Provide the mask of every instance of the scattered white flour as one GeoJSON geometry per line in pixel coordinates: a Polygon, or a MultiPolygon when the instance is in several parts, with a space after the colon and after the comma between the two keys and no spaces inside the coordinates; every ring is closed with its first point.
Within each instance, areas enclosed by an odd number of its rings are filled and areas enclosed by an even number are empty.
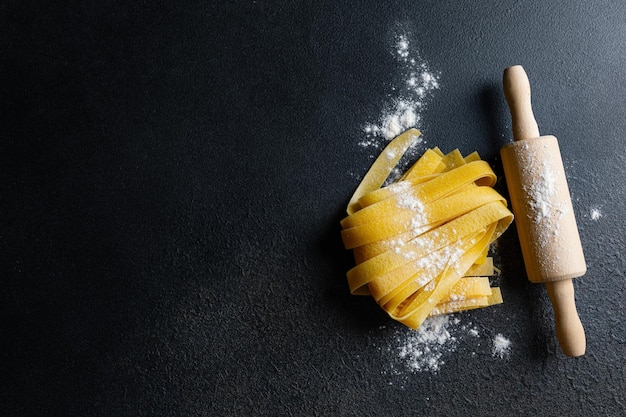
{"type": "MultiPolygon", "coordinates": [[[[401,364],[412,373],[420,373],[424,372],[435,373],[440,370],[448,358],[455,353],[465,338],[471,338],[475,340],[481,340],[481,335],[478,329],[470,323],[468,325],[462,324],[460,319],[450,314],[428,318],[418,330],[405,329],[397,331],[394,335],[394,342],[397,346],[387,349],[391,353],[396,353],[401,364]]],[[[509,356],[512,342],[501,334],[497,334],[491,342],[491,353],[494,358],[504,359],[509,356]]],[[[396,368],[394,370],[397,375],[401,375],[402,371],[396,368]]],[[[476,356],[476,351],[471,353],[476,356]]],[[[481,346],[479,341],[477,347],[481,346]]],[[[471,344],[476,345],[476,341],[471,344]]]]}
{"type": "Polygon", "coordinates": [[[401,85],[392,88],[394,95],[384,107],[382,114],[377,122],[365,124],[363,130],[367,137],[359,143],[363,147],[372,147],[377,148],[409,128],[419,127],[423,110],[425,109],[427,100],[435,89],[439,88],[438,75],[430,70],[428,64],[422,60],[419,54],[415,49],[411,49],[408,36],[404,34],[395,36],[395,45],[393,45],[393,52],[400,65],[402,80],[401,85]]]}
{"type": "Polygon", "coordinates": [[[511,345],[511,341],[505,337],[501,334],[497,334],[493,340],[493,345],[492,352],[494,357],[503,358],[509,354],[511,345]]]}
{"type": "Polygon", "coordinates": [[[449,328],[452,324],[458,325],[459,321],[458,319],[451,320],[449,315],[437,316],[426,320],[418,330],[412,331],[405,335],[398,335],[397,337],[399,358],[403,360],[411,371],[417,372],[426,371],[438,371],[444,363],[442,357],[446,353],[456,351],[456,346],[457,338],[451,335],[449,328]]]}
{"type": "MultiPolygon", "coordinates": [[[[477,327],[471,323],[463,324],[459,318],[454,315],[442,315],[433,317],[427,319],[418,330],[412,330],[408,328],[404,328],[395,332],[393,337],[393,346],[387,348],[388,353],[396,354],[397,358],[403,369],[392,367],[396,375],[404,375],[403,370],[408,370],[412,373],[435,373],[440,370],[445,363],[457,350],[466,337],[480,341],[481,335],[477,327]]],[[[493,353],[495,357],[504,358],[509,349],[510,341],[499,334],[496,338],[498,349],[502,351],[502,355],[493,353]]],[[[480,342],[476,345],[480,347],[480,342]]],[[[473,356],[477,352],[472,352],[473,356]]],[[[474,340],[473,345],[477,344],[474,340]]]]}
{"type": "Polygon", "coordinates": [[[602,216],[602,213],[599,208],[592,208],[590,212],[590,218],[595,221],[599,220],[602,216]]]}
{"type": "Polygon", "coordinates": [[[398,37],[397,45],[396,43],[398,57],[399,56],[403,58],[408,58],[409,54],[409,43],[406,37],[407,36],[402,35],[398,37]]]}

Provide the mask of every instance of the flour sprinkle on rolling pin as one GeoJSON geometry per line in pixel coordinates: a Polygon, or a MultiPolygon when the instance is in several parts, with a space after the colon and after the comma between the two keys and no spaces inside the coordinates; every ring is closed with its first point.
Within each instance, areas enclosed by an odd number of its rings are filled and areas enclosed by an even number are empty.
{"type": "Polygon", "coordinates": [[[505,145],[501,150],[502,161],[528,278],[532,283],[545,283],[554,311],[557,338],[564,354],[572,358],[585,354],[586,344],[585,333],[576,309],[572,279],[584,275],[587,269],[557,139],[553,136],[541,136],[532,111],[529,81],[523,68],[519,65],[507,68],[502,76],[505,96],[510,109],[514,142],[505,145]]]}

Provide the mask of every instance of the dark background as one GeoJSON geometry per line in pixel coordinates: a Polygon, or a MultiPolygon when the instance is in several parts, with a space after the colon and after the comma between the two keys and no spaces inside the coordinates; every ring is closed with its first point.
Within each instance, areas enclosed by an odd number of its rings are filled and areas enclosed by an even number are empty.
{"type": "Polygon", "coordinates": [[[626,6],[616,1],[520,2],[498,1],[329,1],[272,3],[262,2],[0,1],[0,416],[440,415],[615,416],[626,413],[624,280],[626,132],[626,6]],[[532,80],[534,110],[542,133],[559,137],[588,267],[588,274],[576,280],[577,305],[589,339],[586,356],[574,360],[564,357],[555,341],[551,309],[542,286],[527,283],[515,230],[510,228],[498,247],[504,305],[457,316],[465,323],[479,324],[483,338],[462,340],[438,372],[412,373],[395,360],[394,335],[406,330],[386,317],[370,298],[350,296],[344,276],[353,261],[339,239],[339,224],[349,197],[372,160],[372,151],[360,147],[363,123],[376,120],[396,80],[397,62],[391,50],[397,31],[410,33],[411,44],[440,76],[440,88],[434,92],[420,125],[429,144],[467,153],[477,149],[500,173],[498,149],[510,139],[510,122],[500,86],[503,68],[522,63],[532,80]],[[512,340],[511,352],[504,359],[492,356],[488,342],[498,332],[512,340]],[[591,208],[600,208],[603,217],[592,221],[591,208]]]}

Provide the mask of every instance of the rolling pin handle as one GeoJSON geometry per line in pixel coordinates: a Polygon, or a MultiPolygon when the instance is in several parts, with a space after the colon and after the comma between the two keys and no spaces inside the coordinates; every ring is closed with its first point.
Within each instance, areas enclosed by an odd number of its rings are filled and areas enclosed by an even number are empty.
{"type": "Polygon", "coordinates": [[[503,76],[503,84],[504,92],[510,111],[512,119],[512,127],[513,137],[515,141],[539,137],[539,130],[533,112],[531,102],[531,91],[528,78],[522,66],[516,65],[505,69],[503,76]]]}
{"type": "Polygon", "coordinates": [[[548,294],[553,306],[555,317],[555,322],[557,338],[564,354],[570,357],[576,357],[584,355],[586,348],[586,338],[584,330],[576,309],[573,283],[571,279],[560,280],[562,281],[547,282],[545,283],[548,294]]]}

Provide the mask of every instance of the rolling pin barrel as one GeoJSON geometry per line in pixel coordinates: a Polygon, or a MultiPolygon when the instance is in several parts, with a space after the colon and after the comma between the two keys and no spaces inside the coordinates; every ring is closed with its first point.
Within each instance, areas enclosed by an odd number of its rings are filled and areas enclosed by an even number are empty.
{"type": "Polygon", "coordinates": [[[586,266],[557,139],[553,136],[541,136],[511,143],[502,148],[501,155],[512,206],[528,277],[531,282],[536,283],[550,282],[579,277],[585,274],[586,266]]]}
{"type": "Polygon", "coordinates": [[[557,139],[553,136],[539,136],[539,130],[532,111],[529,81],[521,65],[505,69],[503,78],[504,92],[511,112],[514,141],[501,149],[501,156],[527,274],[532,283],[545,283],[555,314],[557,337],[564,353],[568,356],[579,356],[584,354],[586,346],[585,334],[575,306],[573,285],[571,279],[585,274],[586,266],[557,139]]]}

